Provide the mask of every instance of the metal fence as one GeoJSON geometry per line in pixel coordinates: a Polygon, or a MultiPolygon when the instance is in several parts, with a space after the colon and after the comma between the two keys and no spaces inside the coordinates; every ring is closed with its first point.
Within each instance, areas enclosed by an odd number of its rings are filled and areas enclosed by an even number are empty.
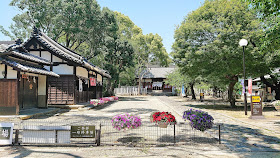
{"type": "Polygon", "coordinates": [[[110,121],[92,122],[89,121],[85,122],[61,122],[35,121],[30,121],[29,120],[15,123],[14,142],[21,144],[53,144],[57,145],[62,144],[72,145],[85,144],[95,144],[97,140],[94,138],[70,138],[70,132],[71,126],[80,126],[95,125],[95,129],[98,131],[101,130],[100,145],[120,145],[139,146],[148,144],[149,145],[168,145],[181,144],[185,145],[202,144],[215,144],[219,143],[219,125],[214,124],[213,128],[206,132],[202,132],[191,128],[189,124],[184,122],[182,123],[178,123],[175,125],[170,125],[166,128],[161,128],[153,123],[147,122],[142,122],[142,126],[138,128],[134,129],[123,129],[119,131],[113,127],[110,121]]]}
{"type": "Polygon", "coordinates": [[[147,93],[147,88],[140,88],[140,94],[137,93],[139,93],[138,91],[138,87],[129,86],[127,87],[115,88],[114,91],[115,94],[118,95],[141,95],[139,94],[146,95],[147,93]]]}

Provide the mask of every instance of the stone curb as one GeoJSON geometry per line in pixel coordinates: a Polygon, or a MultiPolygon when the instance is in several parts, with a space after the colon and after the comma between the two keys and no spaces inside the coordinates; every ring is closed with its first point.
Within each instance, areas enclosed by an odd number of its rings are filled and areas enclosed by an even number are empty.
{"type": "Polygon", "coordinates": [[[61,109],[58,108],[56,108],[50,111],[37,113],[36,114],[26,115],[19,116],[19,117],[21,120],[25,120],[36,116],[41,116],[46,114],[55,113],[59,111],[61,109]]]}

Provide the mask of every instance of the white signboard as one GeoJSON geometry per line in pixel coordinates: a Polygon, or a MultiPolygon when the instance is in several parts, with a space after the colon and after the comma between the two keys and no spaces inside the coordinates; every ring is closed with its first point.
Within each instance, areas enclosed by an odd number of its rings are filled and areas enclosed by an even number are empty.
{"type": "Polygon", "coordinates": [[[14,123],[0,123],[0,145],[7,145],[12,144],[13,133],[13,129],[14,123]]]}
{"type": "Polygon", "coordinates": [[[83,83],[81,79],[79,79],[79,92],[82,92],[83,90],[83,83]]]}

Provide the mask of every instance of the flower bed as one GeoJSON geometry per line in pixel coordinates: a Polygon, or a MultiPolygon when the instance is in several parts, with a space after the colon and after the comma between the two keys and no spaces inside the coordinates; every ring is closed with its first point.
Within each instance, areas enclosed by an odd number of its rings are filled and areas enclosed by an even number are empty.
{"type": "Polygon", "coordinates": [[[199,110],[195,110],[192,109],[185,111],[183,115],[183,119],[188,120],[191,122],[191,127],[196,129],[202,131],[202,132],[208,130],[206,129],[211,129],[213,125],[214,118],[206,112],[199,110]]]}
{"type": "Polygon", "coordinates": [[[150,118],[151,122],[154,122],[160,124],[158,123],[169,124],[176,124],[176,121],[175,116],[174,116],[169,112],[155,112],[151,114],[150,118]]]}
{"type": "Polygon", "coordinates": [[[128,128],[126,129],[130,129],[133,128],[131,129],[137,128],[141,126],[141,118],[138,116],[136,116],[128,114],[122,114],[120,115],[115,116],[112,118],[112,122],[113,128],[116,128],[118,130],[124,129],[128,128]]]}
{"type": "Polygon", "coordinates": [[[116,96],[113,96],[109,97],[105,97],[98,99],[92,99],[90,100],[90,104],[97,106],[98,105],[102,105],[110,101],[117,101],[118,99],[118,97],[116,96]]]}

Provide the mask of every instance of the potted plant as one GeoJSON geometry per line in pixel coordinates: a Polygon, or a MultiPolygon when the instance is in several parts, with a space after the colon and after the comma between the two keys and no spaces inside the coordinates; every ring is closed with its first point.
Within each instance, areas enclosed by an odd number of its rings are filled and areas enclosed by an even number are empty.
{"type": "Polygon", "coordinates": [[[159,127],[163,128],[167,128],[167,125],[170,124],[176,124],[176,121],[175,116],[174,116],[169,112],[155,112],[151,114],[150,118],[151,122],[153,122],[157,123],[159,127]]]}
{"type": "Polygon", "coordinates": [[[137,128],[141,126],[141,118],[138,116],[136,116],[128,114],[119,114],[121,115],[117,115],[112,118],[112,124],[113,128],[116,128],[118,130],[124,129],[125,131],[126,127],[128,129],[133,129],[137,128]]]}
{"type": "Polygon", "coordinates": [[[191,110],[184,111],[183,115],[183,119],[188,120],[190,121],[191,127],[201,131],[203,132],[208,129],[211,129],[213,125],[214,118],[206,112],[200,110],[196,110],[190,109],[191,110]]]}

